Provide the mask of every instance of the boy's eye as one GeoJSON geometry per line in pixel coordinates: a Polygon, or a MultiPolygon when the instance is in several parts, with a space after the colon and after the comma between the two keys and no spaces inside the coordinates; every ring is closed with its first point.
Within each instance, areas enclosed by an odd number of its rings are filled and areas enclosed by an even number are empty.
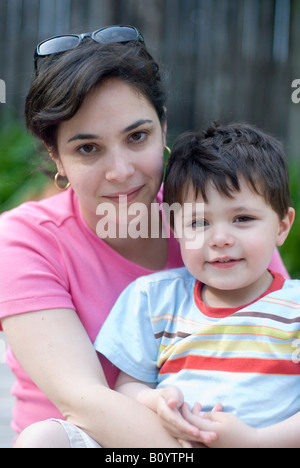
{"type": "Polygon", "coordinates": [[[204,219],[197,219],[193,221],[191,225],[193,229],[202,228],[208,225],[207,221],[204,219]]]}
{"type": "Polygon", "coordinates": [[[234,222],[239,223],[244,223],[249,222],[253,220],[253,218],[249,216],[239,216],[235,218],[234,222]]]}

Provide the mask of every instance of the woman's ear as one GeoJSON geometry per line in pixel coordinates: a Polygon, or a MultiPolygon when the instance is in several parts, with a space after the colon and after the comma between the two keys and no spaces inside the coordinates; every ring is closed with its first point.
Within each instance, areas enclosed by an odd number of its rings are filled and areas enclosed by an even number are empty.
{"type": "Polygon", "coordinates": [[[60,159],[59,158],[57,159],[52,160],[55,162],[57,169],[60,175],[60,176],[65,177],[66,177],[66,174],[60,159]]]}
{"type": "Polygon", "coordinates": [[[59,156],[56,150],[52,148],[50,148],[44,141],[44,145],[49,154],[50,157],[55,164],[56,164],[57,170],[62,177],[65,177],[66,175],[62,164],[59,156]]]}
{"type": "Polygon", "coordinates": [[[294,208],[290,207],[287,214],[286,215],[281,221],[279,225],[279,232],[278,232],[276,245],[281,247],[284,243],[289,234],[291,228],[293,224],[295,217],[295,212],[294,208]]]}

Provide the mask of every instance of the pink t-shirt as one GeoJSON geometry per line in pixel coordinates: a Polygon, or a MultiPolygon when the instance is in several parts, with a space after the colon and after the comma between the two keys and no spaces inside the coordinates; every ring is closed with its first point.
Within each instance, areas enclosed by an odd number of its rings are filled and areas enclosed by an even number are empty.
{"type": "MultiPolygon", "coordinates": [[[[125,259],[113,250],[90,229],[82,218],[76,195],[71,189],[44,201],[27,203],[0,217],[0,318],[29,312],[60,308],[72,309],[76,311],[93,343],[103,323],[119,295],[128,284],[141,276],[153,273],[125,259]]],[[[12,392],[17,398],[13,414],[13,429],[19,432],[32,423],[49,418],[62,418],[60,412],[32,382],[9,349],[7,353],[7,361],[16,377],[12,392]]],[[[172,236],[169,240],[169,254],[165,269],[175,268],[183,266],[177,241],[172,236]]],[[[113,386],[118,373],[117,369],[103,359],[102,364],[109,384],[113,386]]],[[[276,250],[270,268],[288,276],[276,250]]],[[[159,193],[158,202],[162,201],[159,193]]]]}
{"type": "MultiPolygon", "coordinates": [[[[41,202],[33,202],[27,203],[8,213],[3,214],[0,218],[0,318],[28,312],[60,308],[72,309],[76,311],[93,343],[98,332],[119,295],[128,284],[141,276],[152,272],[125,259],[113,250],[90,229],[82,218],[76,195],[70,190],[41,202]]],[[[7,361],[16,377],[16,382],[12,391],[17,400],[13,415],[13,428],[18,432],[34,422],[45,419],[62,417],[56,408],[32,382],[17,361],[12,352],[8,350],[7,361]]],[[[169,252],[166,269],[183,266],[177,241],[172,236],[169,240],[169,252]]],[[[102,364],[110,386],[114,384],[118,370],[103,360],[102,364]]]]}

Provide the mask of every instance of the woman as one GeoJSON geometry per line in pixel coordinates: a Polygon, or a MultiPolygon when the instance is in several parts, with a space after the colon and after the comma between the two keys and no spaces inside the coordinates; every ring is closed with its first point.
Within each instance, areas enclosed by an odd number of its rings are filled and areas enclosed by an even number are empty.
{"type": "MultiPolygon", "coordinates": [[[[179,249],[173,237],[164,235],[162,218],[155,215],[150,206],[160,198],[166,130],[165,98],[158,67],[146,50],[142,37],[134,27],[108,27],[96,33],[78,36],[64,36],[43,42],[37,49],[35,56],[36,74],[26,102],[26,119],[29,130],[44,143],[57,168],[56,183],[61,176],[66,178],[65,192],[38,203],[28,203],[0,217],[1,272],[0,277],[0,319],[11,348],[8,353],[8,362],[17,379],[13,391],[17,398],[12,427],[18,432],[35,422],[51,418],[62,418],[81,428],[104,447],[177,447],[178,443],[161,428],[155,414],[112,390],[118,371],[103,359],[100,364],[92,343],[119,294],[134,279],[154,271],[182,266],[179,249]],[[129,236],[129,226],[135,220],[130,209],[137,202],[147,208],[149,233],[155,222],[156,236],[129,236]],[[115,235],[99,237],[99,225],[104,218],[107,205],[115,209],[115,235]],[[126,213],[127,234],[121,221],[126,213]]],[[[47,443],[39,441],[40,446],[57,446],[58,442],[51,431],[45,435],[47,443]]],[[[276,252],[274,269],[281,272],[284,268],[276,252]]],[[[23,438],[23,447],[35,439],[23,438]]]]}

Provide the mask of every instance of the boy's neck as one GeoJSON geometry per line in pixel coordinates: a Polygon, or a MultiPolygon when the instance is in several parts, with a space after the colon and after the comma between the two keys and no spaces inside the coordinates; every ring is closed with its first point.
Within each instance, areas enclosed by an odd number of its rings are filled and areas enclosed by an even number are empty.
{"type": "Polygon", "coordinates": [[[202,289],[202,300],[207,306],[217,308],[232,308],[246,305],[251,303],[260,297],[263,293],[269,289],[274,279],[270,272],[266,271],[261,278],[247,287],[236,290],[222,290],[211,288],[210,286],[204,285],[202,289]]]}

